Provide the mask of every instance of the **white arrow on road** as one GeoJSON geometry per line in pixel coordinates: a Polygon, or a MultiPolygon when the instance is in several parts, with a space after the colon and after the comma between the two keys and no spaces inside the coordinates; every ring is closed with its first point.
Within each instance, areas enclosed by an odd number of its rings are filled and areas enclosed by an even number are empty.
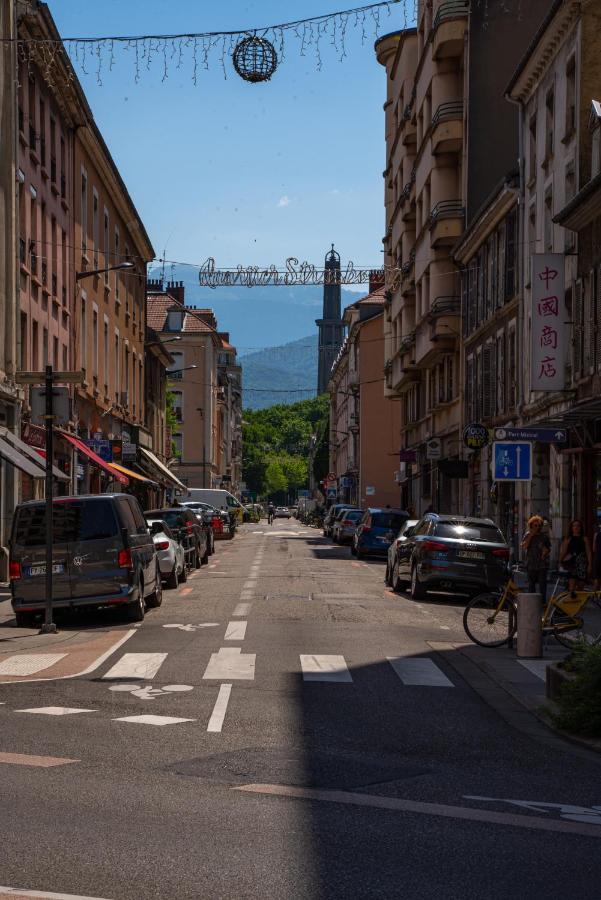
{"type": "Polygon", "coordinates": [[[188,632],[192,632],[198,629],[203,628],[216,627],[221,623],[201,623],[197,625],[189,624],[166,624],[162,626],[165,628],[172,628],[177,629],[188,632]]]}

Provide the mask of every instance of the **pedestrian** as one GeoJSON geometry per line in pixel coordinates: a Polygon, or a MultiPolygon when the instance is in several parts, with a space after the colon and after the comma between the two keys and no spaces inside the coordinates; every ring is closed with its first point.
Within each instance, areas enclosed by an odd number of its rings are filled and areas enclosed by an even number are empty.
{"type": "Polygon", "coordinates": [[[535,593],[537,584],[544,603],[546,603],[547,583],[551,544],[548,535],[543,532],[544,521],[540,515],[533,515],[528,520],[526,533],[521,543],[521,547],[525,552],[525,562],[528,581],[528,589],[530,593],[535,593]]]}
{"type": "Polygon", "coordinates": [[[270,526],[273,522],[275,512],[275,508],[274,505],[272,501],[269,502],[268,511],[268,523],[270,526]]]}
{"type": "Polygon", "coordinates": [[[568,586],[568,591],[582,590],[588,577],[590,576],[592,568],[592,557],[590,543],[584,532],[584,527],[582,521],[574,518],[570,523],[567,536],[563,540],[560,551],[559,561],[569,573],[568,586]]]}

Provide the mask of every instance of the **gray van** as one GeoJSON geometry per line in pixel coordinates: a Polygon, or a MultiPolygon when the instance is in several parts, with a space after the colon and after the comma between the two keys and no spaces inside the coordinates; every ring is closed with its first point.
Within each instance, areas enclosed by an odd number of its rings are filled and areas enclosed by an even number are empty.
{"type": "MultiPolygon", "coordinates": [[[[126,494],[105,494],[54,498],[53,503],[53,608],[124,606],[130,621],[143,621],[146,607],[159,607],[162,601],[161,575],[152,538],[136,497],[126,494]]],[[[45,501],[30,501],[18,505],[15,511],[10,542],[10,569],[12,604],[18,627],[30,627],[38,611],[43,611],[45,603],[46,542],[45,537],[45,501]]]]}

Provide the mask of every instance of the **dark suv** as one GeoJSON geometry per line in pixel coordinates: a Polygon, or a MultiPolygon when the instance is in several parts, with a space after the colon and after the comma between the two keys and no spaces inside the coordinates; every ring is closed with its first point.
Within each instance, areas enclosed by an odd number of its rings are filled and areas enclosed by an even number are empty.
{"type": "Polygon", "coordinates": [[[399,581],[408,580],[411,584],[411,594],[414,599],[420,599],[427,590],[450,591],[471,594],[500,587],[506,579],[510,550],[500,530],[491,519],[436,514],[432,513],[425,515],[416,525],[413,533],[397,550],[397,572],[399,581]]]}
{"type": "MultiPolygon", "coordinates": [[[[105,494],[57,498],[53,500],[53,608],[124,606],[131,621],[142,621],[146,607],[158,607],[162,601],[161,578],[153,541],[137,500],[133,496],[125,494],[105,494]]],[[[32,626],[36,614],[44,609],[46,596],[45,583],[46,562],[45,501],[30,501],[18,505],[15,511],[10,543],[10,571],[12,603],[18,627],[32,626]]]]}
{"type": "Polygon", "coordinates": [[[207,563],[211,547],[210,526],[187,507],[181,506],[171,508],[150,510],[145,513],[146,517],[150,517],[164,520],[179,541],[183,544],[187,568],[197,568],[207,563]]]}

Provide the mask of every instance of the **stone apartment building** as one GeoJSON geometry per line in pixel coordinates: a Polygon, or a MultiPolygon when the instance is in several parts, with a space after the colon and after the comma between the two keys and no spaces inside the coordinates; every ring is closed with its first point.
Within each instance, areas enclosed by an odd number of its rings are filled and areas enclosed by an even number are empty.
{"type": "Polygon", "coordinates": [[[169,282],[164,288],[162,280],[152,280],[148,282],[147,305],[147,322],[163,343],[168,345],[173,364],[167,371],[168,383],[178,424],[171,436],[175,451],[175,460],[171,461],[170,468],[187,487],[217,487],[236,488],[241,478],[241,369],[236,363],[236,349],[228,342],[229,335],[218,333],[217,322],[212,310],[186,306],[184,282],[169,282]]]}
{"type": "Polygon", "coordinates": [[[362,507],[370,506],[399,505],[399,485],[395,479],[398,463],[399,405],[384,397],[381,357],[384,328],[385,287],[374,277],[368,295],[345,308],[342,321],[349,333],[332,368],[328,385],[330,396],[330,471],[337,476],[338,501],[362,507]]]}

